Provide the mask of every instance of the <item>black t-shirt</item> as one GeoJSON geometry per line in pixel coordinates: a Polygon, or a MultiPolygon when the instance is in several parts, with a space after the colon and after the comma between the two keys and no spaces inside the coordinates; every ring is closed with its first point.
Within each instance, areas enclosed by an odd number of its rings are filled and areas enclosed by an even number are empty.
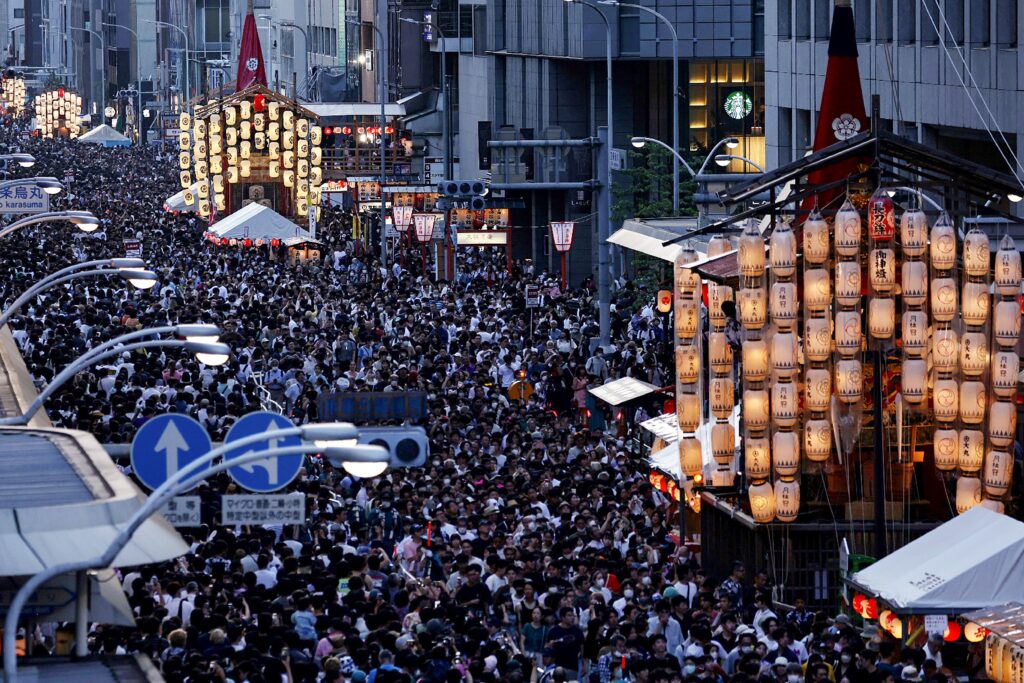
{"type": "Polygon", "coordinates": [[[555,653],[554,659],[556,666],[576,670],[579,665],[579,661],[584,639],[584,633],[578,626],[564,627],[559,623],[549,631],[548,640],[555,653]]]}

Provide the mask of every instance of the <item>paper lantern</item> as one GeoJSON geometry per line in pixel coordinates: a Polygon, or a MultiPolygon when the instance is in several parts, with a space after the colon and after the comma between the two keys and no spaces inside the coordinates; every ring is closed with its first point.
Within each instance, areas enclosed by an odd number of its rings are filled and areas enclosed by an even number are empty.
{"type": "Polygon", "coordinates": [[[742,371],[744,382],[760,382],[766,379],[769,368],[768,348],[765,340],[750,340],[743,343],[741,347],[742,371]]]}
{"type": "Polygon", "coordinates": [[[904,399],[909,405],[919,405],[924,401],[927,389],[927,366],[924,359],[904,359],[902,365],[902,384],[901,388],[904,399]]]}
{"type": "Polygon", "coordinates": [[[731,371],[733,366],[733,350],[724,332],[711,332],[709,336],[709,360],[713,371],[720,373],[727,373],[731,371]]]}
{"type": "Polygon", "coordinates": [[[895,329],[895,300],[891,298],[882,299],[880,298],[872,298],[869,303],[869,331],[872,337],[876,339],[887,339],[893,336],[895,329]]]}
{"type": "Polygon", "coordinates": [[[920,306],[926,303],[928,292],[928,272],[927,265],[921,261],[907,261],[902,264],[901,282],[903,299],[905,304],[911,306],[920,306]]]}
{"type": "Polygon", "coordinates": [[[791,329],[796,322],[798,314],[797,286],[793,283],[776,282],[771,289],[771,307],[772,319],[776,326],[782,329],[791,329]]]}
{"type": "Polygon", "coordinates": [[[891,198],[881,191],[877,191],[870,201],[867,210],[868,225],[870,237],[876,242],[891,241],[895,234],[894,204],[891,198]]]}
{"type": "Polygon", "coordinates": [[[268,175],[272,178],[276,178],[280,176],[280,163],[277,161],[270,161],[268,165],[268,175]]]}
{"type": "MultiPolygon", "coordinates": [[[[226,178],[229,183],[234,184],[238,183],[240,178],[239,174],[239,170],[237,166],[229,166],[226,170],[226,178]]],[[[286,179],[285,186],[290,186],[286,179]]]]}
{"type": "Polygon", "coordinates": [[[735,454],[735,433],[731,424],[725,423],[718,423],[713,425],[711,431],[712,453],[715,460],[721,465],[728,465],[731,461],[735,454]]]}
{"type": "Polygon", "coordinates": [[[963,472],[970,473],[976,472],[982,467],[985,450],[984,434],[980,431],[975,429],[962,429],[957,434],[958,444],[957,465],[963,472]]]}
{"type": "Polygon", "coordinates": [[[965,324],[973,326],[985,325],[989,311],[989,298],[988,285],[984,283],[972,282],[964,282],[962,290],[962,316],[965,324]]]}
{"type": "Polygon", "coordinates": [[[804,449],[809,460],[813,462],[822,462],[828,460],[831,450],[832,434],[830,420],[822,419],[809,419],[804,426],[804,449]]]}
{"type": "Polygon", "coordinates": [[[983,480],[985,494],[992,497],[997,498],[1007,494],[1012,478],[1013,456],[1009,453],[1004,451],[991,450],[985,459],[983,480]]]}
{"type": "Polygon", "coordinates": [[[956,281],[952,278],[934,278],[931,287],[931,315],[938,322],[948,322],[952,320],[957,310],[958,299],[956,281]]]}
{"type": "Polygon", "coordinates": [[[974,622],[968,622],[964,627],[963,632],[965,639],[969,642],[974,643],[981,642],[988,633],[987,629],[974,622]]]}
{"type": "Polygon", "coordinates": [[[805,395],[805,403],[808,410],[815,412],[823,412],[829,409],[831,397],[831,372],[826,368],[808,368],[805,373],[804,383],[805,395]]]}
{"type": "Polygon", "coordinates": [[[734,384],[732,378],[715,378],[710,381],[709,389],[711,410],[714,415],[721,419],[727,419],[732,413],[735,403],[734,384]]]}
{"type": "Polygon", "coordinates": [[[772,438],[773,467],[777,475],[787,477],[794,476],[799,472],[800,458],[800,440],[798,434],[792,431],[776,431],[772,438]]]}
{"type": "Polygon", "coordinates": [[[751,512],[755,522],[762,523],[769,523],[775,518],[775,498],[774,491],[770,483],[763,482],[749,487],[748,492],[751,508],[751,512]]]}
{"type": "Polygon", "coordinates": [[[186,111],[182,111],[179,115],[179,128],[183,130],[191,128],[191,118],[190,114],[186,111]]]}
{"type": "Polygon", "coordinates": [[[682,472],[684,476],[691,478],[701,473],[703,469],[702,451],[700,442],[693,438],[682,438],[678,443],[680,466],[682,472]]]}
{"type": "Polygon", "coordinates": [[[684,296],[688,294],[693,294],[700,285],[700,279],[698,274],[686,265],[694,262],[697,258],[696,253],[692,250],[687,249],[682,251],[675,265],[675,290],[679,296],[684,296]]]}
{"type": "Polygon", "coordinates": [[[825,262],[829,255],[829,227],[826,221],[821,218],[820,214],[814,212],[803,225],[803,246],[805,262],[811,264],[820,264],[825,262]]]}
{"type": "Polygon", "coordinates": [[[971,425],[979,425],[985,416],[985,385],[976,381],[961,382],[961,395],[959,395],[959,411],[961,411],[961,422],[971,425]]]}
{"type": "Polygon", "coordinates": [[[954,642],[959,639],[961,632],[961,628],[957,622],[953,621],[948,621],[944,635],[944,640],[948,642],[954,642]]]}
{"type": "Polygon", "coordinates": [[[815,312],[826,310],[831,302],[831,290],[829,274],[829,270],[818,268],[804,270],[804,288],[805,306],[808,311],[815,312]]]}
{"type": "Polygon", "coordinates": [[[837,397],[841,402],[849,404],[860,402],[862,395],[862,363],[858,360],[844,360],[836,362],[836,379],[837,397]]]}
{"type": "Polygon", "coordinates": [[[192,180],[190,172],[188,170],[180,171],[179,176],[180,184],[182,188],[187,190],[192,184],[192,180]]]}
{"type": "Polygon", "coordinates": [[[997,292],[1003,296],[1016,296],[1020,294],[1021,284],[1021,257],[1011,236],[1007,235],[1002,238],[995,258],[994,279],[997,292]]]}
{"type": "Polygon", "coordinates": [[[860,264],[855,261],[841,261],[836,264],[835,284],[836,288],[835,297],[839,304],[845,306],[854,306],[859,303],[861,295],[861,271],[860,264]]]}
{"type": "Polygon", "coordinates": [[[752,480],[767,478],[771,472],[771,453],[769,440],[765,437],[749,437],[744,440],[744,463],[746,476],[752,480]]]}
{"type": "Polygon", "coordinates": [[[733,291],[731,287],[724,285],[709,284],[708,289],[708,317],[712,327],[719,330],[725,327],[727,320],[726,316],[722,309],[722,304],[726,301],[733,301],[733,291]]]}
{"type": "Polygon", "coordinates": [[[804,339],[804,353],[808,361],[821,362],[826,360],[831,352],[831,321],[826,318],[812,318],[806,320],[804,339]]]}
{"type": "Polygon", "coordinates": [[[203,178],[198,178],[199,181],[197,185],[197,194],[200,199],[207,199],[209,196],[209,185],[204,176],[203,178]]]}
{"type": "Polygon", "coordinates": [[[942,214],[936,222],[932,229],[931,236],[931,265],[936,270],[943,271],[952,269],[956,263],[956,231],[948,215],[942,214]]]}
{"type": "Polygon", "coordinates": [[[960,436],[958,430],[945,428],[938,428],[934,431],[933,440],[934,459],[936,468],[941,471],[950,471],[955,469],[958,465],[960,449],[960,436]]]}
{"type": "Polygon", "coordinates": [[[936,380],[933,391],[933,411],[937,420],[944,422],[951,422],[957,419],[959,408],[959,387],[956,381],[951,379],[936,380]]]}
{"type": "Polygon", "coordinates": [[[904,352],[908,357],[917,358],[922,356],[927,348],[928,332],[927,314],[923,311],[917,310],[903,312],[901,334],[904,352]]]}
{"type": "Polygon", "coordinates": [[[861,325],[861,314],[857,311],[840,311],[836,313],[835,332],[836,349],[841,356],[848,357],[860,352],[862,334],[861,325]]]}
{"type": "Polygon", "coordinates": [[[877,619],[878,615],[878,611],[877,600],[873,598],[866,598],[862,603],[861,616],[866,619],[877,619]]]}
{"type": "Polygon", "coordinates": [[[1012,398],[1016,392],[1020,368],[1019,357],[1017,353],[1012,351],[996,351],[992,357],[991,372],[993,391],[1000,398],[1012,398]]]}
{"type": "Polygon", "coordinates": [[[963,241],[963,264],[965,273],[971,277],[988,277],[990,264],[990,250],[989,239],[985,233],[976,227],[969,230],[963,241]]]}
{"type": "Polygon", "coordinates": [[[794,480],[788,481],[779,479],[775,483],[774,490],[776,518],[781,522],[789,523],[796,520],[798,515],[800,504],[800,486],[798,481],[794,480]]]}
{"type": "Polygon", "coordinates": [[[861,241],[862,224],[860,215],[848,198],[835,215],[835,233],[836,253],[845,256],[852,256],[858,253],[861,241]]]}
{"type": "Polygon", "coordinates": [[[1012,446],[1016,430],[1016,424],[1017,414],[1016,407],[1013,403],[1005,401],[997,401],[991,405],[988,425],[990,443],[995,447],[1001,449],[1007,449],[1012,446]]]}
{"type": "Polygon", "coordinates": [[[659,290],[656,299],[658,312],[663,314],[671,311],[673,299],[673,294],[671,290],[659,290]]]}
{"type": "Polygon", "coordinates": [[[1020,305],[1015,301],[1000,301],[995,305],[993,319],[993,336],[998,345],[1005,348],[1014,348],[1017,344],[1020,335],[1021,325],[1021,314],[1020,305]]]}
{"type": "Polygon", "coordinates": [[[270,121],[276,121],[280,118],[281,108],[280,102],[272,101],[267,104],[267,116],[270,121]]]}
{"type": "Polygon", "coordinates": [[[766,390],[747,389],[743,393],[743,417],[746,425],[749,429],[754,430],[766,429],[769,424],[769,396],[766,390]]]}
{"type": "Polygon", "coordinates": [[[750,221],[739,239],[739,261],[741,274],[746,277],[762,277],[765,270],[765,247],[764,240],[753,221],[750,221]]]}
{"type": "Polygon", "coordinates": [[[940,372],[954,372],[957,368],[959,357],[959,339],[957,333],[951,329],[938,329],[933,332],[933,346],[932,350],[933,362],[935,369],[940,372]]]}
{"type": "Polygon", "coordinates": [[[773,273],[780,278],[789,278],[796,272],[797,249],[796,238],[789,224],[780,219],[776,221],[770,244],[770,261],[773,273]]]}
{"type": "Polygon", "coordinates": [[[873,290],[879,293],[888,293],[895,287],[896,262],[895,251],[891,249],[878,249],[870,250],[868,263],[869,273],[869,281],[873,290]]]}
{"type": "Polygon", "coordinates": [[[728,237],[721,235],[715,235],[710,238],[707,247],[707,256],[710,257],[720,256],[733,250],[732,244],[728,237]]]}
{"type": "Polygon", "coordinates": [[[795,333],[777,333],[772,337],[771,348],[771,361],[772,367],[779,379],[791,379],[798,369],[797,354],[797,343],[795,333]]]}
{"type": "Polygon", "coordinates": [[[700,372],[700,358],[698,346],[678,346],[675,351],[675,363],[677,379],[679,383],[684,385],[696,383],[700,372]]]}
{"type": "Polygon", "coordinates": [[[291,170],[283,170],[281,174],[282,180],[283,185],[287,188],[291,188],[294,186],[295,176],[294,172],[291,170]]]}
{"type": "Polygon", "coordinates": [[[239,173],[240,177],[245,178],[250,177],[251,173],[251,161],[248,159],[244,159],[240,162],[239,169],[239,173]]]}
{"type": "Polygon", "coordinates": [[[765,288],[747,288],[739,290],[739,316],[742,326],[748,330],[755,331],[762,329],[766,321],[767,309],[767,296],[765,288]]]}
{"type": "MultiPolygon", "coordinates": [[[[795,426],[799,409],[796,384],[792,382],[773,382],[771,389],[771,417],[776,426],[789,428],[795,426]]],[[[778,458],[778,452],[775,457],[778,458]]]]}
{"type": "Polygon", "coordinates": [[[695,394],[684,394],[676,396],[677,421],[679,428],[684,432],[695,432],[700,424],[701,416],[701,404],[699,396],[695,394]]]}
{"type": "Polygon", "coordinates": [[[904,255],[911,257],[918,257],[924,254],[928,241],[928,232],[927,217],[921,209],[911,209],[904,212],[901,218],[901,242],[904,255]]]}
{"type": "Polygon", "coordinates": [[[986,336],[980,332],[965,332],[960,339],[960,367],[963,374],[968,377],[977,377],[983,374],[988,366],[988,346],[986,336]]]}
{"type": "Polygon", "coordinates": [[[697,300],[686,298],[677,301],[674,318],[676,335],[681,340],[688,341],[693,339],[697,332],[699,321],[699,306],[697,300]]]}

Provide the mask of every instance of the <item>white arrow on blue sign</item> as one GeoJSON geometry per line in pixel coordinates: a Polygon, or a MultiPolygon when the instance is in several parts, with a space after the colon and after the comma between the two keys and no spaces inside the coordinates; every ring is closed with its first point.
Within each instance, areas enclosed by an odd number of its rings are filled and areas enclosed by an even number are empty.
{"type": "MultiPolygon", "coordinates": [[[[228,471],[233,480],[247,490],[259,493],[266,493],[278,490],[290,483],[298,474],[302,466],[304,457],[300,454],[277,457],[271,456],[263,459],[232,467],[228,471]]],[[[293,423],[285,417],[271,412],[257,412],[246,415],[237,421],[229,431],[225,439],[225,445],[255,435],[294,427],[293,423]]],[[[285,438],[271,438],[229,451],[225,455],[225,462],[249,454],[267,450],[301,445],[301,440],[298,435],[285,438]]]]}
{"type": "Polygon", "coordinates": [[[139,480],[150,489],[157,489],[177,472],[209,452],[212,448],[211,439],[200,423],[187,415],[168,413],[151,418],[140,428],[132,442],[130,456],[133,469],[139,480]]]}

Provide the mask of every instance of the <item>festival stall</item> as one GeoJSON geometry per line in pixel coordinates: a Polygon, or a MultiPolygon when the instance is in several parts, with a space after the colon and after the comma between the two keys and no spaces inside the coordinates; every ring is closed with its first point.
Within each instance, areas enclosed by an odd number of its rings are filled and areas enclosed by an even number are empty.
{"type": "Polygon", "coordinates": [[[115,129],[106,124],[102,124],[81,135],[77,140],[81,143],[97,144],[106,147],[114,147],[129,146],[131,141],[115,129]]]}
{"type": "Polygon", "coordinates": [[[269,247],[271,255],[282,246],[288,248],[288,259],[293,262],[319,258],[318,242],[305,229],[266,206],[255,204],[250,204],[212,225],[205,235],[209,241],[222,247],[235,247],[252,248],[269,247]]]}

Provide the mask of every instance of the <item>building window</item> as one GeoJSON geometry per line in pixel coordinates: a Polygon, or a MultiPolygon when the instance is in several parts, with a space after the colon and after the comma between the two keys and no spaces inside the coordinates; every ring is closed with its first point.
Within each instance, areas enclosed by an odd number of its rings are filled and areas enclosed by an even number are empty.
{"type": "Polygon", "coordinates": [[[755,0],[753,11],[753,46],[755,55],[764,55],[765,27],[765,20],[764,16],[765,12],[764,4],[764,0],[755,0]]]}
{"type": "Polygon", "coordinates": [[[965,21],[964,12],[964,0],[945,0],[945,19],[947,34],[947,41],[951,44],[954,42],[961,45],[964,41],[964,25],[965,21]]]}
{"type": "Polygon", "coordinates": [[[778,18],[777,26],[778,30],[778,36],[780,40],[789,40],[792,36],[792,17],[791,13],[792,9],[790,0],[780,0],[777,6],[778,18]]]}
{"type": "Polygon", "coordinates": [[[801,40],[806,40],[810,38],[811,22],[811,6],[809,2],[799,0],[796,4],[796,16],[794,38],[801,40]]]}
{"type": "Polygon", "coordinates": [[[971,40],[972,45],[988,47],[991,42],[991,35],[990,12],[991,8],[989,0],[970,0],[971,40]]]}
{"type": "Polygon", "coordinates": [[[778,149],[779,157],[778,161],[780,165],[790,163],[793,159],[792,136],[792,109],[785,107],[780,107],[778,110],[778,125],[779,145],[778,149]]]}
{"type": "Polygon", "coordinates": [[[997,0],[996,28],[997,43],[1000,48],[1016,48],[1018,44],[1017,33],[1018,15],[1017,0],[997,0]]]}
{"type": "Polygon", "coordinates": [[[13,18],[19,19],[23,19],[25,15],[24,8],[13,8],[13,18]]]}
{"type": "Polygon", "coordinates": [[[937,45],[939,41],[939,32],[940,20],[938,0],[920,0],[922,4],[921,19],[921,43],[928,45],[937,45]]]}
{"type": "Polygon", "coordinates": [[[854,7],[855,29],[858,42],[871,42],[872,38],[871,27],[871,14],[872,4],[870,0],[855,0],[854,7]]]}
{"type": "Polygon", "coordinates": [[[814,19],[815,31],[815,38],[820,41],[827,41],[830,36],[830,9],[832,5],[831,0],[815,0],[815,15],[814,19]]]}
{"type": "Polygon", "coordinates": [[[899,0],[899,12],[897,16],[897,23],[898,39],[901,44],[913,44],[916,39],[916,8],[918,0],[899,0]]]}
{"type": "Polygon", "coordinates": [[[619,38],[620,50],[624,53],[628,53],[635,54],[640,52],[640,10],[630,7],[620,7],[619,16],[619,38]]]}
{"type": "Polygon", "coordinates": [[[486,54],[487,48],[487,37],[486,24],[487,18],[485,5],[480,5],[472,7],[473,29],[473,54],[477,56],[482,56],[486,54]]]}
{"type": "Polygon", "coordinates": [[[876,0],[877,5],[875,34],[877,42],[886,43],[892,42],[893,23],[893,0],[876,0]]]}

